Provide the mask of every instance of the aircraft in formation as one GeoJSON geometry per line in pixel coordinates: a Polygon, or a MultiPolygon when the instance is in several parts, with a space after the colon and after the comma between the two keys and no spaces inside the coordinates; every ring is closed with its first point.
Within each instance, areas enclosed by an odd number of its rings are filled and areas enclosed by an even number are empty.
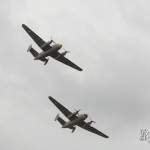
{"type": "Polygon", "coordinates": [[[78,66],[65,57],[65,55],[70,51],[65,51],[61,53],[59,51],[62,47],[62,45],[57,43],[52,40],[51,40],[47,42],[46,42],[40,37],[35,33],[28,27],[24,24],[22,24],[22,26],[23,28],[34,41],[42,50],[41,54],[40,52],[39,54],[33,47],[32,49],[32,45],[30,45],[27,51],[32,53],[31,54],[34,56],[34,60],[39,60],[44,62],[44,65],[46,65],[49,59],[46,57],[50,56],[56,60],[61,62],[79,71],[82,71],[82,69],[78,66]]]}
{"type": "MultiPolygon", "coordinates": [[[[65,57],[65,56],[68,52],[69,51],[65,51],[61,53],[59,51],[62,47],[62,45],[51,40],[47,42],[46,42],[40,37],[35,33],[28,27],[24,24],[21,25],[28,34],[41,49],[42,51],[43,52],[39,53],[33,48],[32,49],[32,45],[30,46],[29,47],[27,51],[31,53],[34,57],[34,60],[39,60],[44,62],[44,66],[45,65],[47,64],[49,59],[46,57],[50,56],[56,60],[61,62],[79,71],[82,71],[82,69],[78,66],[65,57]]],[[[58,121],[62,126],[62,128],[68,128],[72,130],[72,134],[75,131],[76,127],[77,126],[82,128],[93,133],[103,137],[105,138],[109,138],[109,137],[95,128],[91,126],[92,123],[96,123],[93,121],[86,122],[85,120],[89,117],[88,116],[87,114],[79,114],[80,109],[74,112],[72,112],[70,111],[57,101],[53,98],[54,97],[49,96],[50,101],[56,106],[69,121],[66,122],[66,121],[62,119],[59,115],[56,116],[55,121],[58,121]]]]}
{"type": "Polygon", "coordinates": [[[49,96],[50,101],[56,106],[69,121],[67,121],[67,122],[60,117],[58,113],[55,119],[55,121],[58,121],[62,126],[62,128],[68,128],[72,130],[72,134],[75,131],[76,127],[77,126],[89,131],[93,133],[103,137],[105,138],[109,138],[109,137],[95,128],[90,125],[95,122],[93,121],[88,122],[84,121],[88,118],[88,115],[86,114],[79,114],[79,111],[81,110],[76,110],[78,111],[72,112],[70,111],[57,101],[56,101],[53,97],[49,96]]]}

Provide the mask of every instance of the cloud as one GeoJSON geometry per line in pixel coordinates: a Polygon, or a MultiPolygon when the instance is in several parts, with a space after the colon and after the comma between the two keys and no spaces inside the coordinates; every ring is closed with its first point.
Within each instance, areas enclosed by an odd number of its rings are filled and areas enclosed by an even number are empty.
{"type": "MultiPolygon", "coordinates": [[[[1,149],[48,149],[52,147],[56,149],[65,148],[70,146],[74,149],[79,149],[84,146],[87,149],[96,148],[114,149],[117,147],[126,149],[128,144],[131,148],[141,149],[141,144],[139,140],[139,133],[141,128],[147,127],[150,122],[148,115],[149,113],[149,83],[150,79],[149,42],[149,16],[148,1],[112,1],[108,0],[102,1],[72,1],[68,0],[56,1],[51,1],[47,0],[43,1],[28,0],[24,1],[14,0],[16,1],[1,1],[0,9],[1,19],[0,37],[1,43],[0,76],[0,88],[1,92],[0,111],[1,120],[0,121],[1,131],[0,141],[1,149]],[[84,72],[79,72],[51,59],[48,65],[44,67],[41,62],[33,60],[32,56],[26,52],[27,47],[32,43],[34,48],[41,51],[24,31],[21,26],[22,22],[26,24],[38,34],[48,41],[52,35],[54,40],[63,44],[66,49],[71,51],[71,55],[66,56],[83,68],[84,72]],[[74,134],[70,134],[69,130],[63,130],[52,120],[58,111],[48,100],[49,95],[53,96],[70,109],[81,108],[83,112],[87,112],[98,123],[93,125],[100,129],[111,137],[109,140],[103,139],[80,129],[74,134]]],[[[145,143],[144,148],[149,147],[145,143]]]]}

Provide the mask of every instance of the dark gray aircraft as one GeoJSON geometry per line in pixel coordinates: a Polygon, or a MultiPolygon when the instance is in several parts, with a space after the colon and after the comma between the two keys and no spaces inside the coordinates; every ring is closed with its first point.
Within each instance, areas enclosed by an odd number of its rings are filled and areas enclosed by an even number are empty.
{"type": "Polygon", "coordinates": [[[36,34],[28,27],[24,24],[22,24],[22,26],[24,29],[35,42],[43,51],[44,52],[39,53],[35,50],[32,48],[32,44],[31,47],[30,45],[27,51],[32,52],[30,53],[34,56],[34,60],[39,60],[44,62],[44,65],[46,65],[49,59],[45,57],[47,57],[50,56],[56,60],[61,62],[73,68],[79,70],[77,71],[82,71],[82,69],[72,62],[65,57],[65,55],[70,51],[65,51],[61,53],[59,51],[62,47],[62,45],[54,42],[55,41],[51,40],[47,42],[46,42],[36,34]]]}
{"type": "Polygon", "coordinates": [[[81,110],[78,110],[74,112],[73,113],[66,108],[61,104],[54,99],[53,97],[49,96],[49,98],[54,105],[64,114],[64,116],[68,118],[69,120],[68,122],[64,121],[57,113],[57,115],[55,119],[55,121],[58,121],[62,126],[62,128],[68,128],[72,130],[72,134],[75,131],[76,127],[77,126],[78,126],[93,133],[103,137],[105,138],[109,138],[109,137],[101,132],[95,128],[91,126],[92,122],[93,124],[94,122],[95,121],[85,122],[85,118],[86,120],[88,116],[87,114],[80,114],[79,116],[79,111],[81,110]]]}

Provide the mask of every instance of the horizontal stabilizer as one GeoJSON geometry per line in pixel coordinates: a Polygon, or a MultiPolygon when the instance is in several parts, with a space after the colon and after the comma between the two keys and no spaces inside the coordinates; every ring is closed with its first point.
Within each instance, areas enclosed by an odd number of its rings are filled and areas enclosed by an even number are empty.
{"type": "Polygon", "coordinates": [[[55,116],[55,121],[57,121],[59,117],[59,114],[57,114],[56,118],[55,116]]]}
{"type": "Polygon", "coordinates": [[[58,121],[62,126],[66,123],[59,115],[58,113],[55,119],[55,121],[58,121]]]}
{"type": "Polygon", "coordinates": [[[27,51],[28,52],[29,52],[35,57],[37,57],[39,54],[37,51],[32,48],[32,45],[30,45],[27,51]]]}
{"type": "Polygon", "coordinates": [[[30,45],[27,50],[28,53],[32,48],[32,45],[30,45]]]}

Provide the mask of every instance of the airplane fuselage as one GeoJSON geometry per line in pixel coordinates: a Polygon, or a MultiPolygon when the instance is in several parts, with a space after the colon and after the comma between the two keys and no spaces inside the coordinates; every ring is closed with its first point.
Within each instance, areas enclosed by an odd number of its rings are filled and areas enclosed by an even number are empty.
{"type": "Polygon", "coordinates": [[[83,121],[88,117],[87,114],[83,114],[79,116],[77,116],[79,117],[71,121],[65,123],[62,127],[63,128],[69,128],[74,126],[78,124],[78,123],[83,121]]]}
{"type": "Polygon", "coordinates": [[[53,53],[59,51],[60,48],[61,50],[62,45],[60,44],[55,44],[53,47],[46,51],[41,52],[39,55],[34,58],[34,60],[38,60],[42,58],[44,58],[51,55],[53,53]]]}

